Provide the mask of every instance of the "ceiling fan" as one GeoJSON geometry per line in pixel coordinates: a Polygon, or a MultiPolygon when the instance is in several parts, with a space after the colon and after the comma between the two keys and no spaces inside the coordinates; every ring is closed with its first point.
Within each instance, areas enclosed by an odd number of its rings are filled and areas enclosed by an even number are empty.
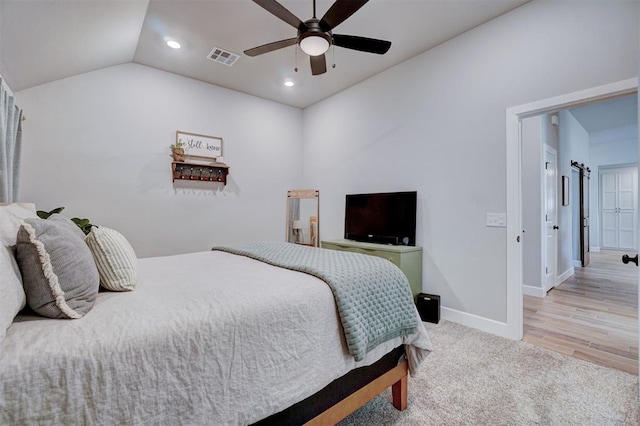
{"type": "Polygon", "coordinates": [[[362,7],[369,0],[336,0],[321,19],[316,19],[316,0],[313,0],[313,18],[303,22],[275,0],[252,0],[269,12],[297,29],[298,33],[297,37],[291,38],[270,43],[243,51],[248,56],[256,56],[294,45],[299,44],[301,49],[310,56],[312,75],[318,75],[326,72],[326,62],[325,53],[331,45],[372,53],[383,54],[387,52],[391,45],[390,41],[381,40],[358,36],[333,34],[332,30],[362,7]]]}

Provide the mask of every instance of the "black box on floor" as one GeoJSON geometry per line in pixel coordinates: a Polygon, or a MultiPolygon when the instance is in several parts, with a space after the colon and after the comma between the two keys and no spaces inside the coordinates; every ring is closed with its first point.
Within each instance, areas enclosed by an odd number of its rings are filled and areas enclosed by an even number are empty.
{"type": "Polygon", "coordinates": [[[416,305],[421,318],[424,321],[434,323],[439,323],[440,317],[440,296],[422,293],[419,293],[416,297],[416,305]]]}

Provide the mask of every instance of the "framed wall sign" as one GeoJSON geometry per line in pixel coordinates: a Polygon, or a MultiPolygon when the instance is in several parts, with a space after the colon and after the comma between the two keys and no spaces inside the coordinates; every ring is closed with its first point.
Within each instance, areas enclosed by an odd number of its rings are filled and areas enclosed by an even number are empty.
{"type": "Polygon", "coordinates": [[[182,143],[184,148],[185,154],[189,156],[215,159],[215,158],[223,156],[223,139],[219,137],[176,131],[176,143],[182,143]]]}

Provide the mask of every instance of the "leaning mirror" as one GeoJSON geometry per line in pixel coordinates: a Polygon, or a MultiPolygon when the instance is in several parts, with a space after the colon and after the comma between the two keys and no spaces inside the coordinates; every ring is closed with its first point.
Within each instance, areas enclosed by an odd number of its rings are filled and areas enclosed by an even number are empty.
{"type": "Polygon", "coordinates": [[[319,246],[319,190],[289,190],[287,198],[286,241],[298,244],[317,247],[319,246]]]}

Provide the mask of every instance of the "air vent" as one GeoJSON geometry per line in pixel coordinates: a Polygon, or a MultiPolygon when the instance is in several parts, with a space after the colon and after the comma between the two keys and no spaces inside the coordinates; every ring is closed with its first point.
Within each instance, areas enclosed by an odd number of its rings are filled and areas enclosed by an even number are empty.
{"type": "Polygon", "coordinates": [[[207,58],[213,61],[218,62],[227,66],[231,66],[239,59],[239,55],[222,49],[215,46],[209,54],[207,58]]]}

